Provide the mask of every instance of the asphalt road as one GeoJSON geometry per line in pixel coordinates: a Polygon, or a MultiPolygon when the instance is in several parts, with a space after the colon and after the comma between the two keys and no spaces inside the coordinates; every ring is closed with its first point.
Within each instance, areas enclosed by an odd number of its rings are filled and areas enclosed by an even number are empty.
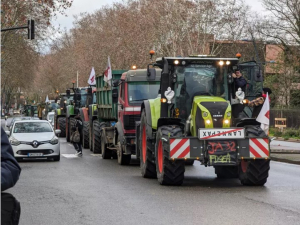
{"type": "MultiPolygon", "coordinates": [[[[62,156],[60,162],[34,161],[20,163],[22,170],[21,176],[16,186],[9,190],[21,203],[22,210],[20,225],[55,225],[62,224],[66,225],[131,224],[246,224],[300,224],[300,166],[271,161],[271,168],[268,181],[264,187],[243,187],[237,179],[220,180],[216,178],[213,168],[206,168],[197,162],[194,166],[186,167],[185,179],[183,185],[179,187],[160,186],[156,179],[145,179],[141,177],[139,166],[136,161],[130,166],[119,166],[116,160],[103,160],[100,155],[91,155],[90,150],[84,150],[82,158],[67,158],[62,156]]],[[[60,138],[62,154],[71,154],[75,152],[73,148],[64,138],[60,138]]]]}

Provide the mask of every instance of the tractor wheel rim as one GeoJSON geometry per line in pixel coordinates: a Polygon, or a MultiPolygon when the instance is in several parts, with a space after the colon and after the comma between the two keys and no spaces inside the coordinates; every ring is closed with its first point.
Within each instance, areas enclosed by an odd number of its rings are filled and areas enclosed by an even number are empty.
{"type": "Polygon", "coordinates": [[[244,160],[241,161],[241,167],[243,173],[244,171],[244,174],[247,170],[247,162],[244,160]]]}
{"type": "Polygon", "coordinates": [[[163,141],[159,140],[158,147],[158,151],[157,155],[158,159],[158,168],[160,173],[162,173],[163,169],[163,151],[162,142],[163,141]]]}
{"type": "Polygon", "coordinates": [[[142,149],[143,163],[146,163],[146,150],[147,146],[146,139],[146,126],[143,127],[142,140],[142,149]]]}

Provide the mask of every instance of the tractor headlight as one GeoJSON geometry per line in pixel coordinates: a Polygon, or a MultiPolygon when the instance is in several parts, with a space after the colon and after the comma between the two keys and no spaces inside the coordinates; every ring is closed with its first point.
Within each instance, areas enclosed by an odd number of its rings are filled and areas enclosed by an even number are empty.
{"type": "Polygon", "coordinates": [[[177,65],[179,64],[179,60],[174,60],[174,64],[177,65]]]}
{"type": "Polygon", "coordinates": [[[227,112],[227,117],[231,117],[231,112],[227,112]]]}
{"type": "Polygon", "coordinates": [[[224,122],[225,124],[229,124],[230,121],[227,119],[225,119],[224,122]]]}
{"type": "Polygon", "coordinates": [[[205,120],[206,124],[211,124],[211,120],[206,120],[206,122],[205,120]]]}

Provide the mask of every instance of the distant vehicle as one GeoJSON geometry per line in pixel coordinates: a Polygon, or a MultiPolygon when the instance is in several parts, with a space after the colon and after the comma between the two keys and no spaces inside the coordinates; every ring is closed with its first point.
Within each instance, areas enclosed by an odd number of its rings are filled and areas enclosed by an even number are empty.
{"type": "Polygon", "coordinates": [[[54,120],[55,112],[49,112],[47,115],[47,122],[48,120],[54,129],[54,120]]]}
{"type": "Polygon", "coordinates": [[[11,130],[12,127],[15,122],[21,120],[39,120],[39,118],[37,117],[15,117],[11,120],[10,124],[7,124],[8,130],[11,130]]]}
{"type": "Polygon", "coordinates": [[[52,159],[55,161],[60,161],[60,145],[58,137],[56,135],[60,133],[60,130],[54,130],[49,122],[44,120],[17,120],[14,124],[11,130],[6,132],[8,136],[13,149],[15,158],[19,160],[31,158],[41,158],[52,159]]]}
{"type": "Polygon", "coordinates": [[[20,114],[20,110],[13,110],[13,115],[19,115],[20,114]]]}

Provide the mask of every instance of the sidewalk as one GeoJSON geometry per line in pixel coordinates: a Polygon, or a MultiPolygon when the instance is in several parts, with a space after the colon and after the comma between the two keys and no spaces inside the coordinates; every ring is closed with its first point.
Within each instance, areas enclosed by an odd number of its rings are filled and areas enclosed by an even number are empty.
{"type": "Polygon", "coordinates": [[[271,153],[270,155],[272,160],[277,161],[295,164],[299,164],[300,166],[300,142],[296,141],[298,140],[286,141],[280,141],[282,140],[277,138],[276,140],[271,141],[270,145],[271,149],[271,153]]]}

